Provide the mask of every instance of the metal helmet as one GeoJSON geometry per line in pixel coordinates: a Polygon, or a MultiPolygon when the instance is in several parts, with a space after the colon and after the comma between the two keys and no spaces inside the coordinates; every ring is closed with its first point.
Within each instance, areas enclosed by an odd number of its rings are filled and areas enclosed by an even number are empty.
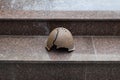
{"type": "Polygon", "coordinates": [[[48,51],[51,50],[52,47],[55,46],[56,46],[57,49],[62,48],[67,48],[69,52],[70,51],[71,51],[75,50],[73,38],[71,33],[68,29],[61,27],[57,28],[55,28],[50,34],[48,38],[46,47],[48,51]]]}

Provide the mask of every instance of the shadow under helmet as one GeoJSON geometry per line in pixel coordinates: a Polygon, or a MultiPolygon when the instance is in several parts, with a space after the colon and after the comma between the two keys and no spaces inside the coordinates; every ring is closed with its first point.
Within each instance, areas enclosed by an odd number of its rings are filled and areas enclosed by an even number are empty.
{"type": "Polygon", "coordinates": [[[55,46],[56,46],[56,49],[63,48],[65,48],[69,50],[67,51],[71,51],[75,50],[73,37],[71,33],[68,29],[61,27],[57,28],[55,28],[50,34],[48,38],[46,47],[48,51],[51,50],[52,47],[55,46]]]}

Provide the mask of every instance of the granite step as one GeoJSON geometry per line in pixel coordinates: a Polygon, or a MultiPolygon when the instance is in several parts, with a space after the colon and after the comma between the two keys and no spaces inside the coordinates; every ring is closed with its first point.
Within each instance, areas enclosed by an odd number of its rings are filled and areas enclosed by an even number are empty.
{"type": "Polygon", "coordinates": [[[74,36],[74,38],[76,50],[70,53],[66,51],[56,51],[58,50],[48,52],[45,48],[45,44],[46,42],[47,36],[0,36],[0,79],[3,80],[52,80],[79,80],[119,80],[120,76],[119,77],[120,71],[120,46],[120,42],[119,37],[115,36],[74,36]]]}
{"type": "Polygon", "coordinates": [[[48,35],[54,28],[59,27],[64,27],[70,30],[72,34],[76,36],[76,35],[79,36],[119,36],[120,34],[120,20],[0,20],[0,35],[45,35],[49,36],[48,35]]]}
{"type": "Polygon", "coordinates": [[[104,1],[99,0],[95,1],[87,0],[75,0],[77,1],[71,0],[47,0],[33,0],[35,1],[29,0],[30,1],[26,0],[4,0],[0,1],[0,35],[48,35],[50,31],[57,27],[64,27],[70,30],[74,36],[75,35],[96,36],[104,36],[102,35],[109,36],[119,36],[120,34],[120,13],[119,9],[120,5],[118,4],[119,2],[115,0],[115,1],[110,0],[108,1],[104,1]]]}
{"type": "Polygon", "coordinates": [[[117,0],[111,1],[113,0],[101,0],[94,1],[88,0],[75,0],[77,1],[72,0],[66,1],[68,0],[59,0],[61,1],[55,0],[28,0],[30,1],[26,0],[4,0],[0,1],[0,19],[76,19],[84,19],[82,20],[89,19],[96,19],[100,20],[107,19],[120,19],[120,8],[119,1],[117,0]]]}
{"type": "Polygon", "coordinates": [[[119,73],[120,75],[120,38],[120,11],[120,7],[118,0],[111,1],[113,0],[93,0],[95,1],[87,0],[32,0],[0,0],[0,80],[119,80],[120,78],[119,73]],[[70,53],[66,51],[62,51],[58,50],[48,52],[45,48],[46,41],[49,33],[56,27],[64,27],[70,30],[74,37],[75,44],[76,50],[70,53]]]}
{"type": "Polygon", "coordinates": [[[57,50],[53,50],[49,52],[45,49],[46,42],[47,38],[47,36],[0,36],[0,60],[3,61],[38,61],[79,61],[99,61],[120,61],[120,42],[120,37],[114,36],[85,36],[74,36],[75,46],[76,50],[70,53],[66,52],[68,51],[57,50]]]}

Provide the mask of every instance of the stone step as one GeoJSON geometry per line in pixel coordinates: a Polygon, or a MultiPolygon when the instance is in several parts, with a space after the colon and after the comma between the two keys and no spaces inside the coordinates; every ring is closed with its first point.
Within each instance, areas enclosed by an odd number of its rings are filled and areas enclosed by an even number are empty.
{"type": "Polygon", "coordinates": [[[117,0],[112,1],[112,0],[107,1],[103,0],[97,0],[95,1],[87,0],[34,0],[1,0],[0,3],[0,80],[119,80],[120,78],[119,73],[120,75],[120,41],[119,37],[120,33],[120,8],[119,1],[117,0]],[[46,41],[49,33],[56,27],[64,27],[70,30],[74,37],[75,44],[76,50],[70,53],[66,51],[62,51],[58,50],[48,52],[45,48],[46,41]]]}
{"type": "Polygon", "coordinates": [[[0,35],[48,35],[54,28],[59,27],[64,27],[68,29],[72,32],[73,35],[84,36],[119,36],[120,34],[120,20],[0,20],[0,35]]]}
{"type": "Polygon", "coordinates": [[[100,0],[95,1],[87,0],[75,0],[77,1],[71,0],[53,0],[33,0],[35,1],[29,0],[30,1],[26,0],[4,0],[0,1],[0,19],[76,19],[74,20],[79,19],[96,19],[100,20],[107,19],[120,19],[120,8],[119,1],[117,0],[112,1],[112,0],[107,1],[103,0],[102,1],[100,0]]]}
{"type": "Polygon", "coordinates": [[[63,63],[57,62],[49,63],[51,62],[46,63],[42,62],[27,63],[19,62],[11,62],[13,63],[6,62],[0,62],[0,79],[3,80],[71,80],[99,80],[119,80],[120,76],[119,77],[120,71],[120,64],[118,63],[100,63],[99,62],[95,63],[63,63]]]}
{"type": "Polygon", "coordinates": [[[37,10],[33,11],[35,10],[1,10],[0,13],[0,19],[6,20],[10,19],[14,20],[18,19],[16,20],[22,20],[26,19],[29,20],[27,19],[35,20],[33,19],[38,20],[38,19],[41,20],[66,20],[64,19],[69,20],[120,20],[120,11],[88,11],[90,10],[86,11],[52,11],[44,10],[46,11],[42,10],[36,11],[37,10]]]}
{"type": "Polygon", "coordinates": [[[120,41],[119,39],[120,37],[114,36],[74,36],[74,38],[76,50],[70,53],[66,51],[56,51],[58,50],[48,52],[45,48],[45,44],[47,37],[48,36],[0,36],[0,79],[3,80],[52,80],[79,80],[119,80],[120,68],[120,53],[120,41]]]}
{"type": "Polygon", "coordinates": [[[103,63],[105,62],[101,63],[97,62],[98,63],[69,63],[53,62],[54,63],[47,62],[49,63],[41,62],[33,62],[35,63],[29,62],[25,63],[21,62],[10,62],[12,63],[6,62],[0,62],[0,79],[3,80],[119,80],[120,78],[119,73],[120,75],[120,64],[119,62],[115,63],[107,63],[109,62],[103,63]]]}
{"type": "Polygon", "coordinates": [[[120,34],[120,29],[119,25],[120,19],[120,13],[119,9],[120,5],[118,4],[119,2],[115,0],[114,1],[108,0],[110,1],[99,0],[91,2],[91,0],[75,0],[77,1],[71,0],[33,0],[35,1],[29,0],[30,1],[26,0],[3,0],[1,1],[0,2],[0,35],[48,35],[50,31],[57,27],[65,27],[69,29],[73,34],[74,35],[84,35],[91,36],[89,35],[98,36],[102,35],[109,36],[119,36],[120,34]]]}
{"type": "Polygon", "coordinates": [[[119,61],[120,59],[120,41],[120,37],[112,36],[108,36],[104,37],[86,36],[87,37],[81,36],[74,36],[74,38],[76,50],[70,53],[67,53],[69,52],[62,50],[64,51],[56,51],[58,50],[48,52],[45,48],[47,37],[48,36],[0,36],[0,60],[7,61],[41,61],[119,61]]]}

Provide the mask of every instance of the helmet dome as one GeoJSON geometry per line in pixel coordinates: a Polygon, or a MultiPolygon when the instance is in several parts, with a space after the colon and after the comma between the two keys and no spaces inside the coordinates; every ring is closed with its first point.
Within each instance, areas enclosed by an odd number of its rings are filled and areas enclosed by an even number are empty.
{"type": "Polygon", "coordinates": [[[71,33],[68,29],[61,27],[57,28],[55,28],[50,34],[47,41],[47,45],[46,46],[47,50],[52,50],[50,49],[54,46],[56,46],[56,49],[63,48],[67,48],[69,52],[70,51],[71,51],[75,50],[73,37],[71,33]]]}

